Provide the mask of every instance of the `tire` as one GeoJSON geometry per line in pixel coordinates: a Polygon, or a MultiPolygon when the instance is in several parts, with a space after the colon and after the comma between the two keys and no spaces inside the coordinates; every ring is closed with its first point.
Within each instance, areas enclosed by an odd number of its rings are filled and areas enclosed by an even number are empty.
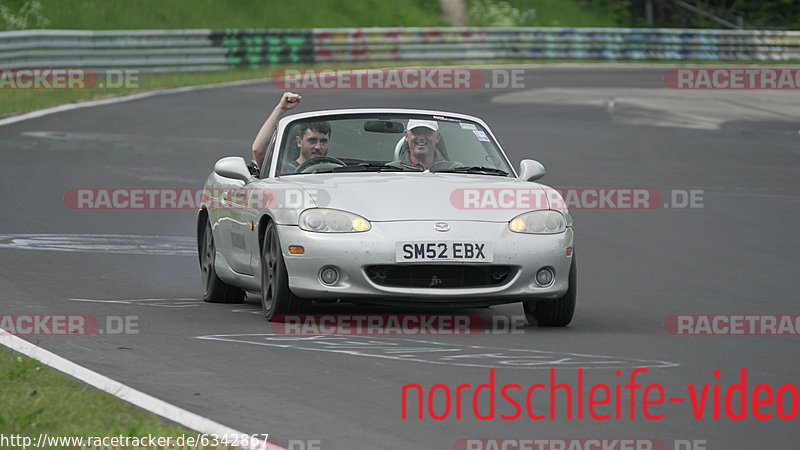
{"type": "Polygon", "coordinates": [[[261,254],[261,302],[265,318],[270,322],[279,314],[300,314],[308,312],[311,303],[294,295],[289,288],[288,274],[281,249],[276,225],[270,221],[265,231],[261,254]]]}
{"type": "Polygon", "coordinates": [[[203,289],[203,301],[211,303],[243,303],[245,295],[244,291],[238,288],[227,284],[218,277],[215,271],[215,263],[216,253],[210,221],[207,217],[203,234],[199,257],[202,277],[203,289]]]}
{"type": "Polygon", "coordinates": [[[573,317],[576,304],[577,294],[577,278],[576,259],[573,253],[568,281],[569,285],[567,292],[560,298],[550,301],[529,301],[523,302],[523,307],[527,320],[531,324],[537,324],[544,327],[562,327],[568,325],[571,321],[573,317]]]}

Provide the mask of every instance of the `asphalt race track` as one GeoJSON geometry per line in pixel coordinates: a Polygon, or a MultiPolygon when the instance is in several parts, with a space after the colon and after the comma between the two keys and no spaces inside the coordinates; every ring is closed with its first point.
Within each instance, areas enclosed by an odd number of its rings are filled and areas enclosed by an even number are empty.
{"type": "MultiPolygon", "coordinates": [[[[800,215],[800,94],[796,91],[678,91],[665,88],[663,67],[550,67],[525,69],[524,88],[457,91],[406,91],[306,90],[297,111],[346,107],[409,107],[460,112],[484,118],[516,165],[522,157],[540,160],[549,172],[541,182],[559,188],[646,188],[660,191],[666,205],[653,209],[584,209],[574,211],[579,267],[578,307],[572,325],[562,329],[527,327],[515,333],[501,331],[470,336],[342,337],[301,338],[276,336],[264,320],[255,296],[242,305],[203,304],[194,236],[195,210],[90,210],[69,208],[64,195],[75,188],[200,188],[217,158],[234,155],[249,156],[251,141],[281,92],[268,82],[161,95],[138,100],[59,113],[0,127],[0,189],[4,214],[0,227],[0,314],[91,314],[108,333],[85,336],[31,336],[25,338],[66,358],[161,399],[248,433],[268,433],[285,446],[296,440],[321,442],[321,449],[450,449],[464,438],[565,439],[656,439],[673,448],[737,449],[796,449],[799,437],[797,387],[781,390],[785,419],[779,418],[775,400],[759,409],[773,418],[758,420],[751,407],[755,385],[800,385],[799,336],[677,336],[664,326],[671,314],[798,314],[800,246],[796,237],[800,215]],[[524,411],[525,394],[509,391],[524,406],[521,416],[511,421],[500,418],[516,411],[498,392],[503,385],[551,385],[550,368],[555,368],[555,384],[568,384],[577,398],[580,367],[585,397],[593,385],[621,386],[621,418],[615,418],[613,405],[598,406],[608,420],[592,419],[587,408],[567,419],[565,388],[555,392],[555,418],[549,418],[549,390],[534,394],[534,412],[548,417],[534,421],[524,411]],[[452,392],[463,383],[470,384],[460,420],[453,409],[445,420],[418,419],[413,405],[409,418],[402,420],[401,386],[420,383],[427,395],[433,385],[446,384],[452,392]],[[635,376],[639,385],[661,385],[665,398],[686,398],[649,407],[659,420],[644,417],[642,387],[632,394],[625,386],[635,368],[647,368],[635,376]],[[495,418],[477,419],[470,406],[476,386],[490,381],[490,368],[495,368],[495,418]],[[747,369],[745,419],[729,419],[723,402],[727,388],[740,382],[740,369],[747,369]],[[699,421],[689,399],[689,386],[708,387],[708,404],[699,421]],[[110,334],[109,321],[133,319],[137,334],[110,334]],[[689,191],[701,192],[694,207],[679,207],[689,191]],[[720,418],[713,418],[714,385],[719,385],[720,418]]],[[[321,307],[315,312],[351,314],[432,312],[416,308],[373,308],[342,305],[321,307]]],[[[520,304],[460,311],[503,323],[523,314],[520,304]]],[[[434,410],[440,415],[446,408],[441,388],[435,397],[434,410]]],[[[489,394],[479,395],[479,413],[490,413],[489,394]]],[[[731,400],[732,412],[741,411],[738,390],[731,400]]]]}

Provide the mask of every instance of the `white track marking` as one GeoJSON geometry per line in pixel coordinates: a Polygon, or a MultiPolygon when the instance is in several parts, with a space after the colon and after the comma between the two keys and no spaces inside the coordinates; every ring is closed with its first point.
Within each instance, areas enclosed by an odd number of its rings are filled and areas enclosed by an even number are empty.
{"type": "MultiPolygon", "coordinates": [[[[0,344],[62,372],[78,379],[87,384],[117,397],[143,409],[201,433],[223,435],[243,435],[247,434],[211,420],[171,404],[125,385],[77,364],[0,329],[0,344]]],[[[272,450],[276,450],[280,448],[265,441],[259,441],[247,448],[254,449],[262,448],[272,450]]]]}
{"type": "Polygon", "coordinates": [[[499,348],[412,339],[363,336],[293,336],[270,334],[233,334],[231,335],[218,335],[196,336],[197,339],[222,341],[300,350],[336,353],[358,356],[445,365],[492,368],[500,367],[518,369],[549,369],[554,367],[613,368],[662,368],[678,366],[680,364],[663,361],[637,359],[609,356],[509,348],[499,348]]]}
{"type": "Polygon", "coordinates": [[[153,298],[147,299],[95,299],[73,298],[69,298],[68,301],[72,301],[94,303],[110,303],[131,305],[140,305],[171,308],[184,308],[201,306],[202,302],[199,298],[161,298],[157,299],[153,298]]]}
{"type": "Polygon", "coordinates": [[[597,87],[559,88],[555,87],[530,89],[500,94],[491,100],[496,103],[507,104],[547,104],[601,108],[607,110],[613,120],[618,123],[638,125],[714,130],[720,129],[725,123],[745,120],[750,121],[795,121],[800,100],[794,93],[784,90],[690,90],[670,89],[664,88],[609,88],[597,87]]]}
{"type": "Polygon", "coordinates": [[[197,254],[197,243],[195,238],[182,236],[151,236],[129,235],[77,234],[0,234],[0,248],[6,248],[30,250],[97,253],[193,256],[197,254]]]}

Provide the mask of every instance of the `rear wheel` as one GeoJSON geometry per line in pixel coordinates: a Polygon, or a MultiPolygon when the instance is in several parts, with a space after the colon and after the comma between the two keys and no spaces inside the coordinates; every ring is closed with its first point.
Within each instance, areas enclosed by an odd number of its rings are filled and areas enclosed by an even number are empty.
{"type": "Polygon", "coordinates": [[[203,297],[203,301],[214,303],[243,303],[245,295],[243,290],[227,284],[218,277],[215,271],[215,263],[216,253],[210,221],[206,218],[206,223],[202,239],[202,244],[200,248],[200,263],[204,290],[203,297]]]}
{"type": "Polygon", "coordinates": [[[523,302],[523,308],[528,322],[532,324],[536,323],[540,326],[565,326],[569,324],[573,317],[576,304],[577,292],[577,275],[575,255],[573,253],[568,282],[569,286],[567,292],[560,298],[550,301],[529,301],[523,302]]]}
{"type": "Polygon", "coordinates": [[[277,229],[274,222],[270,222],[266,227],[261,254],[261,301],[265,318],[270,321],[280,314],[292,314],[308,312],[309,302],[294,295],[289,288],[288,275],[280,245],[277,229]]]}

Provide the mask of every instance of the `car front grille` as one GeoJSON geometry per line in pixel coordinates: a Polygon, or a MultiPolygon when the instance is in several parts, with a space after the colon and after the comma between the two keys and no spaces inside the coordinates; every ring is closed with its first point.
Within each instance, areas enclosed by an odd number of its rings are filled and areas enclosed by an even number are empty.
{"type": "Polygon", "coordinates": [[[435,288],[473,288],[499,286],[513,279],[514,271],[513,267],[496,265],[484,266],[452,265],[373,265],[365,268],[365,272],[371,281],[381,286],[392,287],[435,288]]]}

